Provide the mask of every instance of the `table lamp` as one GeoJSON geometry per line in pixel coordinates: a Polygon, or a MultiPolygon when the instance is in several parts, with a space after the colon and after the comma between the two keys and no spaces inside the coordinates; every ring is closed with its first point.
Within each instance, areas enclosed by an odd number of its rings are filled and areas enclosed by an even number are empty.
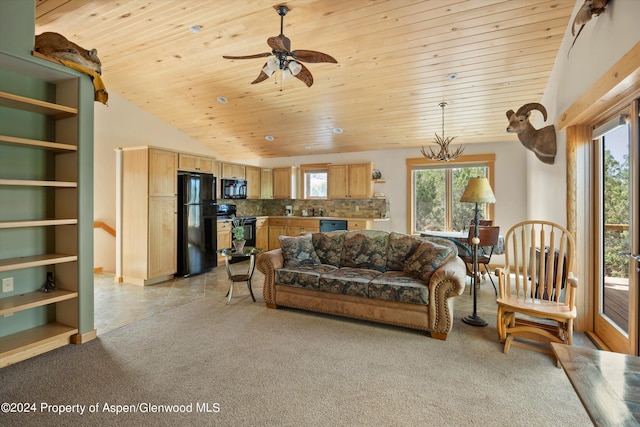
{"type": "Polygon", "coordinates": [[[475,326],[487,326],[487,322],[477,315],[477,292],[478,266],[477,257],[479,241],[479,232],[478,203],[496,203],[495,197],[487,177],[476,177],[470,179],[464,192],[461,197],[460,202],[475,203],[474,218],[474,235],[472,241],[473,277],[472,276],[473,298],[473,314],[462,318],[463,322],[475,326]]]}

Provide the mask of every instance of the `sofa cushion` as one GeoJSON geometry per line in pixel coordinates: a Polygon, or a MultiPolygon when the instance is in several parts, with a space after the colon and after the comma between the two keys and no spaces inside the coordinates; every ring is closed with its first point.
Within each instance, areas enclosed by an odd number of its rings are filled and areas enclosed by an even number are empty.
{"type": "Polygon", "coordinates": [[[343,248],[340,263],[340,267],[348,267],[369,269],[373,269],[382,272],[386,271],[386,259],[389,236],[389,232],[378,230],[360,230],[358,231],[348,231],[345,235],[343,248]]]}
{"type": "Polygon", "coordinates": [[[381,274],[380,271],[360,268],[343,267],[326,273],[321,276],[319,281],[318,290],[325,292],[363,297],[368,297],[368,286],[370,281],[381,274]]]}
{"type": "Polygon", "coordinates": [[[414,275],[429,284],[430,277],[436,269],[454,256],[455,250],[450,247],[437,244],[430,241],[423,241],[410,257],[406,261],[404,265],[404,271],[414,275]]]}
{"type": "Polygon", "coordinates": [[[390,232],[387,253],[387,257],[386,270],[397,270],[402,271],[406,260],[415,250],[419,246],[422,241],[418,238],[406,234],[395,232],[390,232]]]}
{"type": "Polygon", "coordinates": [[[275,283],[288,286],[318,290],[319,279],[322,274],[338,269],[337,267],[323,264],[321,265],[309,265],[290,267],[285,267],[275,270],[275,283]]]}
{"type": "Polygon", "coordinates": [[[460,252],[459,245],[462,245],[462,243],[458,243],[458,241],[453,241],[449,239],[445,238],[428,236],[419,238],[423,241],[428,241],[439,245],[448,247],[455,251],[452,257],[453,258],[459,255],[460,252]]]}
{"type": "Polygon", "coordinates": [[[310,234],[305,234],[305,235],[290,237],[292,236],[279,236],[279,240],[283,255],[285,267],[290,267],[306,265],[319,265],[320,261],[314,250],[312,242],[312,238],[310,234]]]}
{"type": "Polygon", "coordinates": [[[332,231],[330,232],[312,233],[312,240],[315,251],[321,263],[339,267],[343,247],[344,239],[346,231],[332,231]]]}
{"type": "Polygon", "coordinates": [[[388,271],[373,279],[369,284],[369,298],[408,303],[427,305],[429,304],[429,297],[428,284],[409,273],[401,271],[388,271]]]}

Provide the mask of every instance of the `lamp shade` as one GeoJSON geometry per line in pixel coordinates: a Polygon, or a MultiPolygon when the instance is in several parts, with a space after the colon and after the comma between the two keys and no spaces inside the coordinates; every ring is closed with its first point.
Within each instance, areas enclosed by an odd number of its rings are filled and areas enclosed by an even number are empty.
{"type": "Polygon", "coordinates": [[[488,180],[486,177],[476,177],[470,179],[465,190],[460,199],[461,202],[476,203],[495,203],[496,199],[488,180]]]}

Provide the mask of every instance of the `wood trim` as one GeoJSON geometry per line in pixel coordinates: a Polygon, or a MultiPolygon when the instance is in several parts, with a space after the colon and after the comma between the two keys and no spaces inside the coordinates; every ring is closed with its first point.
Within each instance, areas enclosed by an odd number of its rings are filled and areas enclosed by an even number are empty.
{"type": "Polygon", "coordinates": [[[617,105],[630,102],[640,91],[640,42],[639,42],[617,62],[601,77],[578,99],[564,112],[558,117],[558,131],[563,130],[569,126],[583,124],[593,121],[597,117],[617,105]]]}
{"type": "Polygon", "coordinates": [[[116,236],[116,230],[111,227],[105,223],[101,221],[94,221],[94,229],[98,228],[102,229],[114,237],[116,236]]]}
{"type": "MultiPolygon", "coordinates": [[[[423,157],[406,159],[406,177],[407,199],[407,234],[411,234],[412,230],[414,206],[413,197],[412,197],[414,190],[412,175],[413,168],[417,166],[445,164],[454,165],[461,165],[477,163],[486,163],[489,169],[489,174],[488,179],[492,189],[495,189],[495,160],[496,156],[493,152],[486,154],[482,154],[464,155],[453,161],[448,162],[436,161],[423,157]]],[[[494,204],[488,204],[487,209],[488,218],[495,218],[495,211],[494,204]]]]}
{"type": "Polygon", "coordinates": [[[85,333],[79,333],[71,336],[70,339],[70,343],[78,345],[83,344],[96,338],[97,338],[97,329],[94,329],[90,331],[85,333]]]}

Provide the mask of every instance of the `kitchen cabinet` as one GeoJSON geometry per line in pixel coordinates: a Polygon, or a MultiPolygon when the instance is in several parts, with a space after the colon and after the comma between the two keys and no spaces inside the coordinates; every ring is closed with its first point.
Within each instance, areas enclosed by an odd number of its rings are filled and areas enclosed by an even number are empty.
{"type": "Polygon", "coordinates": [[[273,168],[273,199],[296,199],[296,179],[297,167],[280,167],[278,168],[273,168]]]}
{"type": "Polygon", "coordinates": [[[257,218],[256,223],[256,247],[265,250],[269,247],[269,235],[268,218],[257,218]]]}
{"type": "Polygon", "coordinates": [[[177,270],[177,185],[178,153],[147,147],[123,148],[122,157],[122,275],[125,282],[144,285],[148,285],[171,279],[177,270]]]}
{"type": "Polygon", "coordinates": [[[302,233],[309,232],[319,232],[320,228],[320,219],[290,218],[269,218],[269,250],[280,248],[279,239],[279,235],[292,236],[296,236],[302,233]]]}
{"type": "Polygon", "coordinates": [[[179,153],[178,158],[178,169],[180,170],[198,172],[215,174],[215,159],[210,157],[206,157],[194,155],[183,153],[179,153]]]}
{"type": "Polygon", "coordinates": [[[229,163],[222,163],[222,167],[221,176],[223,178],[227,178],[246,179],[245,169],[244,165],[229,163]]]}
{"type": "Polygon", "coordinates": [[[358,230],[373,229],[373,221],[371,220],[366,220],[362,219],[352,220],[351,219],[347,221],[347,229],[350,231],[354,230],[358,230]]]}
{"type": "Polygon", "coordinates": [[[261,170],[259,167],[249,166],[245,166],[245,174],[247,182],[247,199],[259,199],[261,195],[261,170]]]}
{"type": "Polygon", "coordinates": [[[0,293],[0,368],[71,343],[81,344],[96,337],[93,321],[93,115],[94,89],[89,77],[73,70],[36,58],[22,58],[0,51],[0,158],[7,159],[0,170],[0,242],[0,278],[14,289],[0,293]],[[57,289],[51,293],[40,291],[50,275],[57,289]]]}
{"type": "Polygon", "coordinates": [[[260,192],[260,199],[273,199],[273,170],[270,168],[261,168],[260,192]]]}
{"type": "Polygon", "coordinates": [[[328,198],[338,199],[341,198],[362,198],[360,199],[372,198],[373,194],[373,184],[372,177],[373,163],[362,163],[360,164],[329,165],[328,170],[328,198]]]}
{"type": "MultiPolygon", "coordinates": [[[[229,218],[224,220],[217,220],[217,249],[232,248],[232,236],[231,232],[232,226],[232,222],[229,218]]],[[[217,260],[217,265],[220,266],[225,264],[225,257],[219,254],[218,253],[217,260]]]]}

